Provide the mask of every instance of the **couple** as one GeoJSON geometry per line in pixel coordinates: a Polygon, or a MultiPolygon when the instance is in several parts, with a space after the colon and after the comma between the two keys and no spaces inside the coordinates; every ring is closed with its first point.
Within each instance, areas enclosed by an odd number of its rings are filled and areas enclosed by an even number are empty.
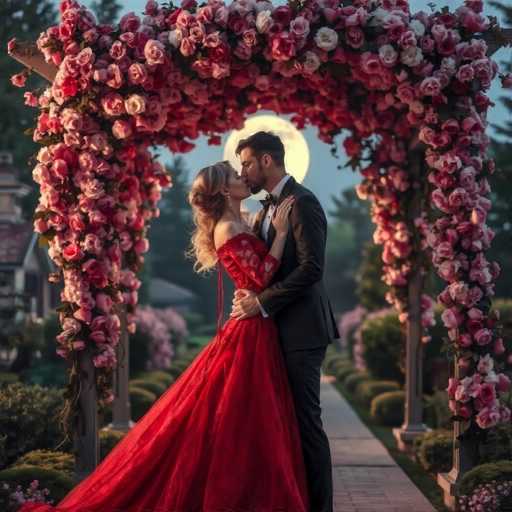
{"type": "Polygon", "coordinates": [[[164,393],[91,474],[79,484],[56,506],[24,504],[23,512],[333,512],[331,462],[328,442],[320,417],[320,370],[327,344],[339,334],[322,281],[326,235],[326,217],[316,197],[285,172],[284,147],[279,137],[267,132],[258,132],[239,143],[237,150],[242,166],[241,176],[225,161],[200,170],[189,193],[196,226],[192,241],[192,249],[198,272],[223,266],[236,286],[231,317],[181,376],[164,393]],[[270,193],[252,229],[244,223],[240,210],[241,201],[262,189],[270,193]]]}

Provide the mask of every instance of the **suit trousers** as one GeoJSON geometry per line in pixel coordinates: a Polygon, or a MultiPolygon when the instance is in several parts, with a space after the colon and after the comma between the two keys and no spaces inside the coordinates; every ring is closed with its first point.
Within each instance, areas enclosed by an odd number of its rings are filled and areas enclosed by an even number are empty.
{"type": "Polygon", "coordinates": [[[283,352],[289,380],[291,386],[299,428],[307,476],[310,505],[310,512],[333,512],[333,490],[331,457],[328,439],[322,425],[320,401],[320,373],[321,365],[325,355],[326,347],[283,352]]]}

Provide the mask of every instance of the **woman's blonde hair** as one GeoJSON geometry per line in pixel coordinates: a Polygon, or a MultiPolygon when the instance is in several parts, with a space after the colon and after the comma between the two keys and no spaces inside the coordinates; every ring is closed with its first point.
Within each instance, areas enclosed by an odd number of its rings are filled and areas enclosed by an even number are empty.
{"type": "Polygon", "coordinates": [[[208,271],[215,267],[218,260],[214,243],[214,228],[228,206],[228,197],[222,192],[227,188],[231,166],[229,161],[222,161],[200,170],[193,182],[189,195],[189,202],[192,207],[195,228],[192,234],[191,247],[187,253],[189,257],[195,258],[194,270],[199,273],[208,271]]]}

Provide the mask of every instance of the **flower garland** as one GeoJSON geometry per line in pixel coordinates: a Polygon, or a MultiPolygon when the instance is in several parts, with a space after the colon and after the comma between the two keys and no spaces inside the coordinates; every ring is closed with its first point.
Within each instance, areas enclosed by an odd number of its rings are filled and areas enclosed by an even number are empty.
{"type": "MultiPolygon", "coordinates": [[[[482,14],[482,0],[468,0],[454,11],[410,14],[407,0],[354,0],[344,5],[337,0],[304,0],[275,8],[269,1],[237,0],[226,6],[222,0],[211,0],[199,6],[195,0],[184,0],[180,7],[148,0],[143,18],[128,12],[117,26],[97,24],[92,14],[75,0],[61,0],[61,22],[40,35],[37,46],[58,69],[54,82],[39,98],[28,92],[26,102],[41,108],[33,139],[43,144],[33,176],[42,189],[34,227],[49,243],[49,251],[64,280],[58,353],[70,359],[87,346],[95,348],[94,366],[107,372],[116,365],[114,348],[119,339],[119,319],[115,308],[122,303],[129,305],[129,330],[134,330],[133,316],[139,283],[136,274],[147,248],[146,224],[158,214],[157,201],[170,179],[147,151],[150,145],[164,145],[174,152],[190,151],[197,136],[207,135],[211,144],[219,144],[221,134],[241,126],[247,116],[263,108],[290,115],[296,126],[315,125],[320,139],[330,144],[344,130],[351,134],[343,144],[354,168],[361,168],[365,179],[358,192],[373,199],[372,217],[376,223],[375,242],[384,244],[384,278],[390,289],[388,300],[398,308],[402,322],[407,318],[406,280],[426,241],[415,234],[415,228],[430,228],[427,236],[439,273],[451,283],[440,299],[448,308],[443,317],[454,346],[465,344],[466,353],[484,358],[491,345],[496,356],[502,350],[488,302],[499,267],[482,256],[492,236],[484,221],[489,207],[486,175],[493,167],[485,158],[485,111],[490,102],[484,94],[497,70],[480,38],[497,24],[482,14]],[[408,220],[411,191],[420,184],[408,172],[408,147],[416,133],[427,147],[428,181],[436,186],[431,199],[442,215],[430,226],[423,216],[408,220]],[[363,168],[363,150],[372,150],[372,164],[363,168]]],[[[509,412],[493,393],[504,388],[506,380],[475,359],[472,365],[489,370],[485,375],[476,370],[475,378],[486,379],[492,400],[486,398],[484,410],[467,408],[467,417],[476,412],[482,429],[509,418],[509,412]]],[[[423,325],[427,328],[433,320],[431,299],[422,297],[423,325]]],[[[111,399],[107,384],[100,384],[100,399],[111,399]]],[[[12,78],[15,85],[24,85],[24,73],[12,78]]]]}

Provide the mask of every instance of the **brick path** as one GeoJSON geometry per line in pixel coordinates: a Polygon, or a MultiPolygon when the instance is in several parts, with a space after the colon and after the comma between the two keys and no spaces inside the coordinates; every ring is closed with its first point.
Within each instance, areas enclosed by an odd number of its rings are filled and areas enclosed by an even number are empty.
{"type": "Polygon", "coordinates": [[[382,444],[362,422],[347,402],[329,382],[321,382],[322,417],[325,429],[330,441],[333,469],[335,512],[435,512],[435,509],[403,471],[394,461],[382,444]]]}

